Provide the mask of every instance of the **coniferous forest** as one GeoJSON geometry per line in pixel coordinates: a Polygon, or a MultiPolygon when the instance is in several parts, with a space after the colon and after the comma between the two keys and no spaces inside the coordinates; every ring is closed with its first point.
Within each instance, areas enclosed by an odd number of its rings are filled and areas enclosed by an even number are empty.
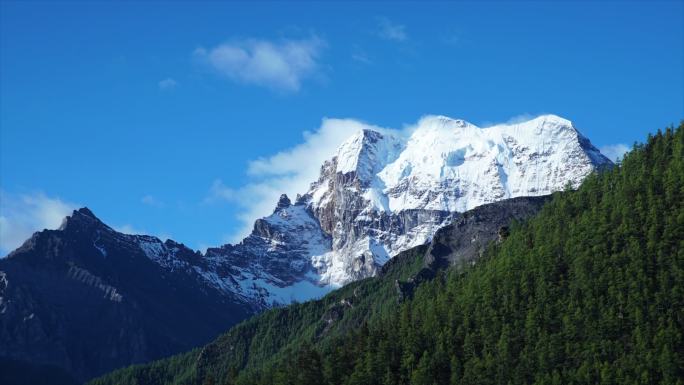
{"type": "Polygon", "coordinates": [[[319,300],[272,310],[244,322],[204,348],[147,365],[129,367],[95,380],[91,384],[277,384],[281,385],[350,384],[684,384],[684,124],[649,136],[643,144],[636,144],[618,166],[589,176],[578,190],[556,193],[534,219],[513,225],[505,241],[493,244],[475,265],[450,267],[418,285],[411,298],[397,299],[394,281],[407,279],[420,268],[421,246],[399,256],[380,276],[351,284],[319,300]]]}

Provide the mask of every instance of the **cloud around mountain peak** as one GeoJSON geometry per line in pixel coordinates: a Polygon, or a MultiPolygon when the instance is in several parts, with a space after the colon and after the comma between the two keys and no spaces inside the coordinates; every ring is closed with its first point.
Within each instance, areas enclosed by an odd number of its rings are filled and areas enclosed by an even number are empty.
{"type": "MultiPolygon", "coordinates": [[[[270,214],[280,195],[284,193],[291,197],[307,191],[310,184],[318,178],[322,164],[333,157],[342,143],[362,130],[371,130],[400,137],[407,138],[416,130],[436,120],[442,120],[450,124],[462,123],[477,129],[477,126],[462,120],[440,115],[423,115],[416,123],[407,125],[400,129],[396,129],[378,126],[354,119],[342,119],[324,118],[321,124],[315,131],[304,131],[301,143],[271,155],[260,157],[248,163],[246,172],[250,181],[242,186],[231,186],[219,177],[212,184],[206,202],[227,201],[238,206],[238,216],[241,226],[231,233],[225,235],[223,241],[231,243],[237,243],[250,233],[255,220],[270,214]]],[[[535,116],[526,114],[500,124],[503,125],[518,124],[541,118],[561,121],[569,123],[566,119],[551,114],[535,116]]]]}

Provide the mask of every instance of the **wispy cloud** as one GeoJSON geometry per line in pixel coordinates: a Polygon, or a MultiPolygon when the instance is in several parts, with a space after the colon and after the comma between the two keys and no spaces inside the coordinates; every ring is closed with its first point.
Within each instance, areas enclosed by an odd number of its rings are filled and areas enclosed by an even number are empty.
{"type": "Polygon", "coordinates": [[[630,147],[625,144],[619,143],[617,144],[606,145],[599,148],[601,153],[612,161],[617,161],[622,159],[625,153],[629,151],[630,147]]]}
{"type": "Polygon", "coordinates": [[[124,225],[114,226],[112,227],[115,231],[126,234],[130,234],[134,235],[139,234],[146,234],[148,233],[143,230],[139,229],[130,224],[122,224],[124,225]]]}
{"type": "Polygon", "coordinates": [[[79,208],[78,204],[61,200],[60,198],[50,197],[41,192],[26,194],[13,194],[0,190],[0,254],[5,255],[19,246],[35,232],[45,229],[54,229],[60,226],[64,217],[71,214],[73,210],[79,208]]]}
{"type": "Polygon", "coordinates": [[[510,125],[522,123],[529,121],[538,117],[545,114],[543,113],[535,114],[525,113],[515,115],[503,121],[486,121],[478,122],[477,126],[484,127],[489,127],[497,125],[510,125]]]}
{"type": "Polygon", "coordinates": [[[172,239],[172,236],[168,233],[164,232],[156,233],[147,231],[130,224],[124,224],[122,225],[116,225],[112,227],[115,231],[126,234],[135,235],[151,235],[156,237],[163,241],[168,239],[172,239]]]}
{"type": "Polygon", "coordinates": [[[234,81],[266,87],[280,91],[293,92],[299,91],[305,79],[316,76],[320,69],[319,61],[322,50],[326,45],[325,41],[320,38],[314,36],[310,38],[298,40],[286,39],[275,41],[256,39],[246,39],[227,42],[208,49],[202,47],[195,49],[194,56],[222,75],[234,81]]]}
{"type": "Polygon", "coordinates": [[[178,85],[177,81],[172,78],[166,78],[158,82],[158,85],[159,89],[164,91],[173,89],[178,85]]]}
{"type": "Polygon", "coordinates": [[[372,64],[372,61],[366,53],[362,51],[358,50],[352,53],[352,59],[357,62],[363,64],[367,65],[372,64]]]}
{"type": "MultiPolygon", "coordinates": [[[[353,119],[324,119],[320,127],[313,132],[304,132],[302,142],[294,147],[249,162],[246,173],[250,181],[242,186],[230,186],[220,179],[216,179],[210,188],[204,203],[231,202],[239,207],[238,218],[243,225],[235,232],[227,235],[223,240],[233,243],[238,242],[251,231],[255,219],[269,215],[273,210],[280,194],[286,193],[293,201],[297,193],[305,193],[312,182],[318,178],[321,166],[325,160],[331,159],[342,142],[361,129],[371,129],[400,136],[410,136],[418,126],[423,118],[415,124],[407,125],[400,129],[394,129],[375,126],[353,119]]],[[[481,127],[486,127],[504,123],[513,124],[528,121],[538,116],[525,113],[513,117],[502,123],[484,122],[481,127]]]]}
{"type": "Polygon", "coordinates": [[[505,124],[509,125],[523,123],[531,120],[537,117],[542,114],[533,115],[528,113],[524,113],[522,114],[516,115],[508,119],[505,123],[505,124]]]}
{"type": "Polygon", "coordinates": [[[338,146],[348,137],[362,129],[368,128],[382,131],[386,129],[350,119],[324,119],[320,127],[315,132],[304,132],[302,143],[272,155],[251,161],[246,170],[251,182],[236,188],[228,186],[220,179],[215,180],[211,187],[206,201],[210,203],[220,201],[226,201],[237,204],[240,208],[238,218],[242,223],[242,227],[232,234],[226,235],[226,241],[235,242],[240,240],[251,231],[255,219],[270,214],[273,210],[280,194],[287,193],[293,201],[297,193],[303,193],[307,191],[311,182],[317,179],[323,162],[333,157],[338,146]]]}
{"type": "Polygon", "coordinates": [[[142,203],[149,206],[156,207],[163,207],[164,203],[153,196],[151,195],[146,195],[141,198],[141,203],[142,203]]]}
{"type": "Polygon", "coordinates": [[[384,39],[389,40],[400,42],[407,40],[408,36],[406,32],[406,28],[405,25],[399,24],[392,21],[385,17],[378,18],[378,36],[384,39]]]}

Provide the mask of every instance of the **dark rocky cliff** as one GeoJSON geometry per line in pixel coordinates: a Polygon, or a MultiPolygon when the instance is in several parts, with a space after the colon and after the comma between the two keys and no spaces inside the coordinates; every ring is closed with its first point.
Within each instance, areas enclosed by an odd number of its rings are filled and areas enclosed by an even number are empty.
{"type": "MultiPolygon", "coordinates": [[[[189,349],[207,342],[221,332],[251,314],[251,310],[240,301],[220,293],[190,271],[170,268],[149,258],[139,245],[149,237],[127,235],[116,232],[101,222],[87,208],[73,212],[59,230],[46,230],[35,234],[21,247],[0,261],[0,355],[39,364],[47,364],[62,368],[80,380],[85,380],[116,368],[134,363],[143,363],[189,349]]],[[[167,241],[166,246],[175,250],[174,255],[177,260],[195,260],[201,258],[200,254],[172,241],[167,241]]]]}

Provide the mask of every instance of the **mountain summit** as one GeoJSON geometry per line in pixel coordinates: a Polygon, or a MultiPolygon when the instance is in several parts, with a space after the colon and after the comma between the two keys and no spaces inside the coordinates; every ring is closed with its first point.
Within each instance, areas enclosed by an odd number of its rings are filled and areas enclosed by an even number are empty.
{"type": "Polygon", "coordinates": [[[576,188],[589,173],[612,164],[567,120],[554,115],[545,115],[525,122],[481,128],[465,121],[439,116],[429,116],[422,119],[408,138],[364,128],[342,143],[333,157],[322,165],[319,178],[292,204],[286,196],[281,196],[274,214],[256,221],[252,234],[238,244],[207,250],[207,257],[216,263],[217,274],[210,274],[246,298],[251,298],[264,306],[310,298],[351,281],[375,275],[379,267],[401,251],[428,242],[436,230],[451,222],[455,214],[486,204],[514,197],[546,195],[569,186],[576,188]],[[220,274],[230,270],[236,274],[220,274]]]}
{"type": "Polygon", "coordinates": [[[97,219],[89,209],[82,208],[66,219],[61,230],[68,232],[94,226],[99,228],[89,241],[103,256],[107,255],[108,246],[118,250],[122,247],[137,249],[162,268],[174,271],[186,271],[213,289],[256,310],[317,297],[348,282],[374,275],[383,264],[403,250],[428,242],[438,229],[451,222],[455,215],[481,205],[515,197],[546,195],[569,186],[577,187],[589,173],[612,164],[567,120],[554,115],[545,115],[525,122],[481,128],[462,120],[439,116],[424,116],[408,137],[366,129],[360,130],[342,143],[333,156],[322,165],[318,179],[292,202],[286,194],[281,195],[272,214],[255,221],[252,233],[238,244],[209,248],[203,256],[196,255],[172,241],[163,242],[150,236],[116,236],[112,242],[107,234],[116,233],[97,219]],[[192,257],[179,258],[181,254],[192,257]]]}

